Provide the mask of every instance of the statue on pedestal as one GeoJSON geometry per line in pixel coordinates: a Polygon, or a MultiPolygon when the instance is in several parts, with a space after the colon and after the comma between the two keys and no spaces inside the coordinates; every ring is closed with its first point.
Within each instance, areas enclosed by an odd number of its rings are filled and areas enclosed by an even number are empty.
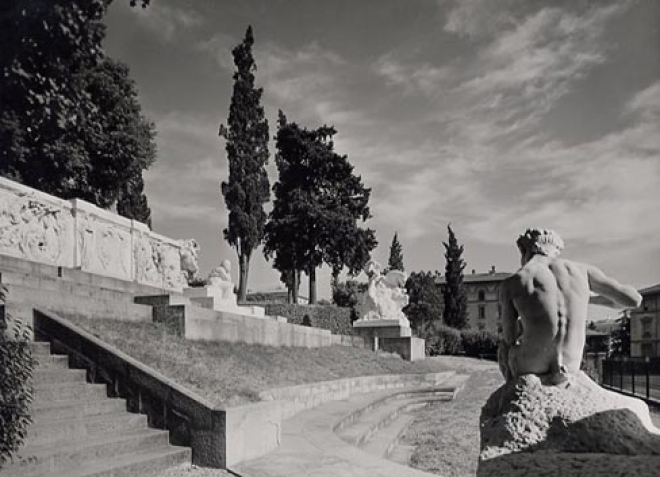
{"type": "Polygon", "coordinates": [[[228,260],[224,260],[221,264],[210,273],[207,280],[208,287],[214,290],[214,296],[221,302],[233,307],[237,307],[237,298],[234,291],[235,287],[231,277],[231,262],[228,260]]]}
{"type": "Polygon", "coordinates": [[[398,320],[402,325],[409,326],[409,322],[401,310],[408,304],[408,296],[405,287],[407,277],[404,272],[396,270],[391,270],[385,275],[382,274],[380,264],[372,260],[367,263],[364,270],[369,278],[368,288],[366,292],[362,297],[359,307],[359,312],[360,320],[398,320]]]}

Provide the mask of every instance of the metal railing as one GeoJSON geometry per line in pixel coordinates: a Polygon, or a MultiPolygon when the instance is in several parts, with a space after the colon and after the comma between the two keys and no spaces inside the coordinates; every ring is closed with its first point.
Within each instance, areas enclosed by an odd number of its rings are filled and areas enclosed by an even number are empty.
{"type": "Polygon", "coordinates": [[[621,357],[613,358],[603,359],[602,366],[601,384],[636,396],[646,400],[647,402],[660,403],[660,358],[640,357],[642,358],[621,357]]]}

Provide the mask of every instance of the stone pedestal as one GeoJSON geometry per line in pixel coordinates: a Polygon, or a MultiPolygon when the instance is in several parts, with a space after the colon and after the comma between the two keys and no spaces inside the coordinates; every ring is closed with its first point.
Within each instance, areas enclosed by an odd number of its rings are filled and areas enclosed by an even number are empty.
{"type": "Polygon", "coordinates": [[[521,376],[503,385],[492,394],[483,408],[480,416],[481,448],[477,475],[483,477],[496,475],[519,476],[548,474],[565,476],[604,475],[638,476],[657,475],[660,462],[660,431],[653,425],[647,405],[641,400],[603,389],[585,374],[581,372],[570,376],[567,382],[557,385],[545,383],[545,379],[531,374],[521,376]]]}
{"type": "Polygon", "coordinates": [[[353,323],[353,327],[357,334],[363,338],[367,347],[375,351],[380,350],[390,352],[394,352],[402,356],[406,360],[413,361],[425,358],[425,341],[421,338],[412,337],[411,328],[407,324],[397,320],[358,320],[353,323]]]}

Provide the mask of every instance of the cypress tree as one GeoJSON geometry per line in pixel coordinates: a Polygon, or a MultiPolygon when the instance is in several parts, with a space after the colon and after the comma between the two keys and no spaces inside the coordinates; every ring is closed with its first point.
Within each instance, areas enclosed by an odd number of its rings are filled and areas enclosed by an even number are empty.
{"type": "Polygon", "coordinates": [[[443,290],[444,307],[443,312],[443,320],[446,325],[458,329],[462,329],[468,327],[467,304],[467,294],[463,279],[464,278],[463,271],[466,265],[462,258],[463,246],[459,244],[453,231],[450,225],[448,227],[448,242],[444,242],[446,263],[445,272],[445,284],[443,290]]]}
{"type": "Polygon", "coordinates": [[[270,197],[270,187],[266,169],[269,157],[268,144],[269,135],[267,122],[261,102],[263,88],[255,88],[255,77],[256,65],[252,52],[254,40],[251,26],[248,26],[243,43],[235,47],[232,52],[237,70],[233,75],[234,84],[227,126],[221,125],[220,134],[226,141],[226,149],[229,166],[229,180],[222,183],[222,191],[229,214],[227,227],[224,231],[225,240],[237,251],[240,271],[238,299],[243,302],[246,298],[249,266],[252,253],[263,239],[267,215],[263,207],[270,197]]]}
{"type": "Polygon", "coordinates": [[[398,236],[396,232],[395,232],[390,248],[390,254],[388,262],[388,266],[389,270],[397,270],[404,271],[403,256],[403,252],[401,244],[398,240],[398,236]]]}

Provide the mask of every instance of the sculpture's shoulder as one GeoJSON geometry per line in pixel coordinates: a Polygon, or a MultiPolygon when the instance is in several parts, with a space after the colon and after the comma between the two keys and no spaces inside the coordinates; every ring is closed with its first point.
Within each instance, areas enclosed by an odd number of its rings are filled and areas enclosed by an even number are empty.
{"type": "Polygon", "coordinates": [[[501,283],[499,288],[500,292],[500,296],[506,295],[511,293],[520,288],[524,282],[526,272],[524,272],[522,268],[516,272],[503,280],[501,283]]]}

